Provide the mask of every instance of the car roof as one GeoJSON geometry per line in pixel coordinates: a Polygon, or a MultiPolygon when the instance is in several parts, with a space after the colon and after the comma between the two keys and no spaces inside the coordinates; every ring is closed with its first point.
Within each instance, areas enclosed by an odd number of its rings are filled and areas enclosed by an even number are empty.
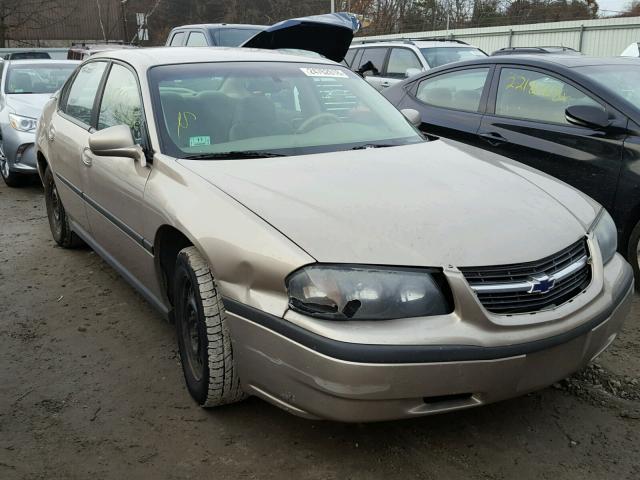
{"type": "Polygon", "coordinates": [[[187,29],[194,29],[199,28],[206,29],[211,28],[232,29],[263,29],[268,28],[264,25],[242,24],[213,23],[209,24],[194,24],[178,26],[173,28],[172,30],[187,29]]]}
{"type": "Polygon", "coordinates": [[[77,60],[53,59],[17,59],[13,60],[9,59],[4,62],[11,65],[17,65],[40,64],[71,64],[76,65],[81,62],[77,60]]]}
{"type": "Polygon", "coordinates": [[[638,65],[638,60],[631,57],[593,57],[578,55],[548,54],[543,55],[535,54],[515,54],[511,55],[490,56],[461,62],[451,63],[430,71],[443,70],[453,67],[480,64],[516,64],[533,66],[548,67],[565,68],[569,69],[577,67],[600,65],[638,65]]]}
{"type": "Polygon", "coordinates": [[[246,62],[250,61],[311,63],[337,65],[335,62],[324,58],[272,50],[235,47],[151,47],[145,48],[107,51],[98,53],[90,58],[92,59],[103,58],[109,58],[123,61],[129,63],[138,68],[145,69],[158,65],[217,62],[246,62]]]}
{"type": "Polygon", "coordinates": [[[362,47],[366,47],[370,48],[375,47],[387,47],[403,45],[409,46],[413,45],[419,48],[446,47],[461,47],[478,48],[473,45],[464,43],[451,41],[427,40],[415,40],[413,41],[397,40],[395,41],[381,41],[356,43],[352,44],[350,48],[362,47]]]}

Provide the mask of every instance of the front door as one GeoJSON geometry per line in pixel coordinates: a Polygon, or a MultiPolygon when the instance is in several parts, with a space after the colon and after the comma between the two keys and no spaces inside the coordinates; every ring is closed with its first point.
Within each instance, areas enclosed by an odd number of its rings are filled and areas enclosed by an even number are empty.
{"type": "MultiPolygon", "coordinates": [[[[148,285],[148,276],[153,269],[153,258],[150,251],[150,245],[142,235],[143,220],[141,216],[145,185],[151,169],[130,158],[97,156],[90,151],[87,143],[84,154],[88,181],[85,188],[85,196],[89,221],[94,240],[103,248],[110,259],[125,267],[135,279],[129,279],[148,285]]],[[[99,104],[96,127],[98,131],[110,127],[123,124],[130,127],[135,142],[146,148],[148,144],[142,102],[136,74],[128,67],[118,63],[112,63],[99,104]]]]}
{"type": "Polygon", "coordinates": [[[511,67],[502,67],[496,74],[493,84],[490,104],[487,110],[493,113],[484,115],[479,135],[488,149],[534,167],[566,182],[591,196],[608,209],[612,209],[621,164],[623,133],[615,133],[572,125],[565,119],[565,109],[572,105],[593,105],[607,110],[615,125],[621,127],[618,131],[623,132],[627,121],[625,117],[598,101],[578,86],[542,70],[511,67]]]}

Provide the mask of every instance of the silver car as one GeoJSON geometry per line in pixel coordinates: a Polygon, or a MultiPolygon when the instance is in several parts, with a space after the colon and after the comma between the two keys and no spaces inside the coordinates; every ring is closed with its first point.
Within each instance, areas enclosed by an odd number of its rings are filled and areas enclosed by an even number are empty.
{"type": "Polygon", "coordinates": [[[13,187],[21,186],[28,177],[37,175],[35,151],[34,146],[36,126],[44,105],[49,99],[65,82],[80,62],[74,61],[38,60],[12,60],[2,62],[0,89],[0,174],[7,185],[13,187]]]}
{"type": "Polygon", "coordinates": [[[569,375],[596,357],[616,338],[629,309],[633,291],[632,269],[616,251],[616,228],[607,212],[592,199],[551,177],[513,161],[452,141],[426,141],[398,110],[347,67],[325,59],[245,48],[171,48],[110,51],[92,57],[45,107],[37,133],[38,168],[44,184],[48,217],[55,242],[69,248],[84,240],[175,324],[185,382],[191,395],[201,406],[214,407],[255,395],[300,416],[348,421],[368,421],[419,416],[482,405],[542,388],[569,375]]]}

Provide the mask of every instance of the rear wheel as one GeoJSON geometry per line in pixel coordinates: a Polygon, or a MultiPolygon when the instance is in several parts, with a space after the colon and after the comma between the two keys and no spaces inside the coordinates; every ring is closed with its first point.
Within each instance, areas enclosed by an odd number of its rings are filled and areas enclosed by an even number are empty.
{"type": "Polygon", "coordinates": [[[183,371],[186,383],[191,396],[203,407],[213,407],[236,402],[246,397],[241,389],[238,375],[234,360],[231,338],[227,323],[226,312],[219,292],[208,264],[194,247],[189,247],[180,251],[176,263],[174,287],[175,319],[178,343],[183,371]]]}
{"type": "Polygon", "coordinates": [[[3,179],[6,185],[10,187],[19,187],[25,184],[26,177],[18,173],[10,171],[9,162],[4,152],[4,147],[1,137],[0,139],[0,175],[3,179]]]}
{"type": "Polygon", "coordinates": [[[82,240],[71,230],[66,212],[59,196],[52,172],[47,166],[45,171],[43,181],[44,185],[45,201],[48,218],[52,235],[57,244],[64,248],[74,248],[83,245],[82,240]]]}

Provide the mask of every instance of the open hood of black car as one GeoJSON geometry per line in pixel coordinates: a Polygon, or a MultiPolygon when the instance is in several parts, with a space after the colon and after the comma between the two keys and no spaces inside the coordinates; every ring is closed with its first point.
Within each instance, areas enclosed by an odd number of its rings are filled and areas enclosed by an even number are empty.
{"type": "Polygon", "coordinates": [[[344,13],[339,13],[320,15],[285,20],[275,24],[258,33],[240,46],[245,47],[267,49],[290,49],[303,50],[315,52],[331,60],[338,62],[342,61],[350,45],[354,35],[360,27],[360,23],[354,14],[344,13]]]}

